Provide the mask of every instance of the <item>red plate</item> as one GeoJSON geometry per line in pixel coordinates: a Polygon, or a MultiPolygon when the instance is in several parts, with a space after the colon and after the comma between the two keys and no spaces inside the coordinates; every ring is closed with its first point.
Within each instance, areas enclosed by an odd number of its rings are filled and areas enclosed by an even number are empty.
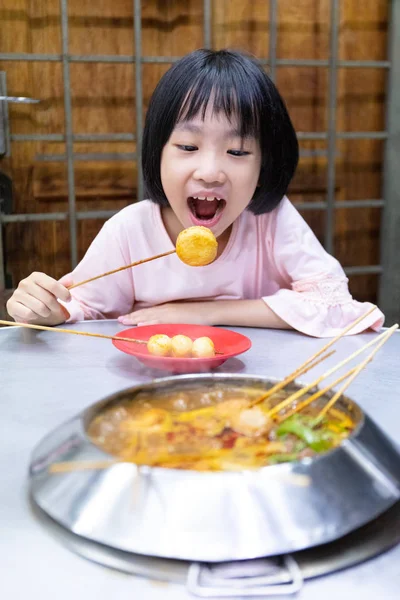
{"type": "Polygon", "coordinates": [[[205,336],[209,337],[214,343],[215,349],[219,354],[210,358],[191,358],[159,357],[150,354],[145,345],[113,340],[114,346],[121,351],[134,356],[145,365],[154,368],[179,373],[205,372],[222,365],[228,358],[233,357],[246,351],[252,346],[249,338],[241,334],[226,329],[190,324],[156,324],[158,325],[140,326],[118,332],[116,336],[138,339],[148,341],[153,334],[165,334],[171,337],[175,335],[182,334],[194,339],[205,336]]]}

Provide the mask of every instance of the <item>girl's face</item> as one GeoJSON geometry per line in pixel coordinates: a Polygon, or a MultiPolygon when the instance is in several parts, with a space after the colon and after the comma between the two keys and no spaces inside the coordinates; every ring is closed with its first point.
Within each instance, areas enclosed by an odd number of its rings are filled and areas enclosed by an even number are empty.
{"type": "Polygon", "coordinates": [[[223,113],[213,114],[211,109],[207,108],[204,120],[199,115],[190,120],[183,120],[178,122],[162,151],[161,164],[161,180],[165,194],[176,217],[184,228],[196,225],[202,225],[210,228],[217,237],[227,230],[248,205],[252,198],[259,179],[261,164],[261,151],[258,141],[253,137],[241,139],[237,120],[230,121],[223,113]]]}

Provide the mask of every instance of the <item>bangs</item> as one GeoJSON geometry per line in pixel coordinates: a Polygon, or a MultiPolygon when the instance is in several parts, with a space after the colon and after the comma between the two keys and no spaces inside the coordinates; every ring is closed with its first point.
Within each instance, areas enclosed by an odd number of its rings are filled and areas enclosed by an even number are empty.
{"type": "Polygon", "coordinates": [[[204,49],[192,52],[175,63],[163,76],[156,87],[149,104],[143,133],[142,156],[143,176],[148,197],[162,206],[170,206],[163,189],[160,170],[163,149],[177,124],[198,117],[204,120],[208,109],[215,115],[224,115],[242,138],[253,137],[259,142],[262,155],[259,184],[247,208],[256,215],[274,210],[286,192],[297,165],[298,157],[298,144],[295,132],[284,103],[278,91],[261,66],[254,58],[239,52],[227,50],[215,51],[204,49]]]}
{"type": "Polygon", "coordinates": [[[223,115],[237,128],[242,138],[251,137],[260,138],[260,116],[261,110],[260,96],[255,89],[249,89],[248,81],[245,82],[239,70],[223,71],[218,72],[217,68],[211,68],[204,73],[200,73],[187,92],[177,115],[177,119],[175,124],[184,121],[189,121],[198,116],[204,121],[207,109],[211,109],[211,115],[223,115]]]}

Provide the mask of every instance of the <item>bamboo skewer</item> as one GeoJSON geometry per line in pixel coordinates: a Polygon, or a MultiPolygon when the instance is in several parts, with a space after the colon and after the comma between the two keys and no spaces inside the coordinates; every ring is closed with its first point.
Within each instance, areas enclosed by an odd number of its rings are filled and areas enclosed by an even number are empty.
{"type": "MultiPolygon", "coordinates": [[[[39,330],[65,333],[70,334],[80,335],[99,338],[143,344],[147,344],[149,340],[141,340],[133,338],[129,338],[120,336],[111,336],[103,334],[99,334],[87,332],[83,332],[75,330],[57,327],[51,327],[31,324],[11,321],[0,320],[0,325],[17,326],[39,330]]],[[[218,356],[224,353],[215,350],[215,355],[218,356]]]]}
{"type": "Polygon", "coordinates": [[[90,282],[104,277],[126,269],[135,267],[136,266],[176,253],[176,249],[170,251],[147,258],[118,268],[104,273],[90,278],[73,284],[66,289],[70,289],[69,290],[90,282]]]}
{"type": "Polygon", "coordinates": [[[353,368],[333,382],[329,384],[323,389],[316,392],[299,404],[289,412],[284,414],[278,421],[280,423],[284,421],[295,414],[300,411],[332,389],[333,387],[349,377],[356,371],[357,367],[353,367],[353,368]]]}
{"type": "Polygon", "coordinates": [[[378,351],[388,340],[398,327],[397,323],[385,333],[375,349],[368,355],[366,359],[359,364],[346,382],[322,409],[315,419],[315,423],[318,423],[333,406],[347,388],[358,375],[367,365],[368,363],[372,361],[375,355],[378,351]]]}
{"type": "MultiPolygon", "coordinates": [[[[50,464],[48,467],[48,472],[52,474],[58,474],[88,470],[102,470],[118,464],[131,464],[137,466],[151,466],[160,461],[158,457],[152,458],[140,455],[130,460],[124,460],[123,458],[115,460],[104,460],[92,461],[88,460],[66,461],[50,464]]],[[[203,458],[202,454],[198,452],[191,454],[175,454],[170,453],[168,458],[163,461],[164,464],[176,461],[191,461],[203,458]]],[[[220,449],[207,454],[207,458],[212,458],[212,455],[224,453],[227,453],[228,449],[220,449]]]]}
{"type": "Polygon", "coordinates": [[[333,355],[336,351],[331,351],[316,360],[309,365],[308,360],[306,366],[300,367],[290,374],[283,380],[277,383],[264,394],[254,400],[249,404],[248,408],[251,408],[255,406],[268,398],[285,387],[295,379],[309,371],[329,357],[333,355]]]}
{"type": "Polygon", "coordinates": [[[50,331],[64,333],[87,336],[92,337],[115,340],[120,341],[132,342],[142,344],[147,344],[147,341],[137,339],[118,336],[111,336],[103,334],[99,334],[87,332],[77,331],[77,330],[44,326],[25,323],[8,321],[0,320],[0,325],[17,326],[38,330],[50,331]]]}
{"type": "Polygon", "coordinates": [[[52,474],[73,472],[77,470],[101,470],[109,467],[119,463],[124,463],[120,460],[83,461],[68,461],[50,464],[48,468],[48,472],[52,474]]]}
{"type": "Polygon", "coordinates": [[[262,396],[251,403],[250,407],[254,406],[259,403],[267,399],[275,393],[283,388],[295,379],[310,370],[320,362],[332,354],[332,352],[319,361],[309,364],[316,359],[333,345],[356,325],[372,313],[377,308],[374,305],[368,312],[358,318],[348,326],[339,334],[325,345],[318,351],[310,357],[292,373],[287,376],[283,381],[278,383],[269,390],[262,396]]]}
{"type": "Polygon", "coordinates": [[[312,382],[299,390],[272,408],[268,413],[269,418],[273,416],[288,406],[312,388],[316,386],[324,379],[328,377],[370,347],[378,343],[378,348],[380,348],[382,344],[380,344],[381,340],[390,334],[391,335],[399,326],[396,324],[387,331],[383,333],[373,340],[363,346],[355,352],[312,382]]]}

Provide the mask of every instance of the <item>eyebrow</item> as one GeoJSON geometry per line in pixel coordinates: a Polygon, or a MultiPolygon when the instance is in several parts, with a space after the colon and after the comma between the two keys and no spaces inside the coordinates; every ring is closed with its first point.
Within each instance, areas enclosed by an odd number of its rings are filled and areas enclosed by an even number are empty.
{"type": "MultiPolygon", "coordinates": [[[[175,126],[175,131],[181,131],[188,132],[196,134],[202,134],[202,127],[188,121],[182,121],[175,126]]],[[[254,137],[250,135],[242,136],[240,130],[236,128],[228,129],[224,134],[224,139],[228,140],[239,137],[240,138],[244,137],[248,139],[254,137]]]]}

